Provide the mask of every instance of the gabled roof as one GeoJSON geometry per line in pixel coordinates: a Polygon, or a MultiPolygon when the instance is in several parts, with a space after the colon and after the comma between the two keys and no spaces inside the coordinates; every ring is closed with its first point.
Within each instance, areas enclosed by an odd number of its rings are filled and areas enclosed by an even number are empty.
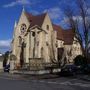
{"type": "Polygon", "coordinates": [[[37,25],[40,27],[42,26],[44,19],[46,15],[46,13],[39,15],[35,16],[31,14],[26,12],[27,13],[25,13],[30,23],[30,27],[34,27],[32,26],[37,25]]]}
{"type": "Polygon", "coordinates": [[[67,45],[73,44],[73,42],[75,34],[72,29],[67,29],[69,30],[63,30],[63,32],[64,44],[67,45]]]}
{"type": "Polygon", "coordinates": [[[71,45],[72,44],[74,39],[74,35],[75,35],[72,29],[63,30],[65,29],[63,29],[58,25],[53,24],[53,28],[56,32],[57,30],[57,39],[59,40],[63,40],[65,45],[71,45]]]}
{"type": "MultiPolygon", "coordinates": [[[[52,24],[53,26],[53,28],[56,32],[57,30],[57,39],[59,40],[63,40],[65,45],[69,45],[73,43],[74,37],[74,33],[72,29],[70,29],[66,30],[62,29],[63,28],[58,25],[52,24]]],[[[26,16],[28,19],[30,23],[30,28],[36,25],[40,27],[42,26],[44,20],[47,13],[46,13],[39,15],[35,16],[30,13],[26,12],[25,11],[26,16]]]]}
{"type": "Polygon", "coordinates": [[[59,40],[63,40],[63,34],[62,30],[63,30],[60,26],[53,24],[53,28],[56,32],[57,30],[57,39],[59,40]]]}

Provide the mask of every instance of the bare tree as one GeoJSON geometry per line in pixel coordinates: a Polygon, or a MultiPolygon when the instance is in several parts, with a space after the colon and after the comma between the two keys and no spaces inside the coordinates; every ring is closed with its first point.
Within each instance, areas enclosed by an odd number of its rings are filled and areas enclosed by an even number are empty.
{"type": "Polygon", "coordinates": [[[72,10],[72,9],[69,5],[65,10],[65,12],[64,12],[68,19],[69,25],[71,29],[72,27],[73,32],[74,31],[76,39],[77,38],[78,39],[81,46],[82,51],[84,56],[87,57],[88,49],[88,45],[90,41],[89,33],[90,35],[89,31],[90,33],[90,16],[88,10],[89,8],[87,4],[86,0],[76,0],[76,2],[77,8],[76,6],[77,11],[77,15],[75,17],[75,13],[76,14],[74,10],[72,10]]]}

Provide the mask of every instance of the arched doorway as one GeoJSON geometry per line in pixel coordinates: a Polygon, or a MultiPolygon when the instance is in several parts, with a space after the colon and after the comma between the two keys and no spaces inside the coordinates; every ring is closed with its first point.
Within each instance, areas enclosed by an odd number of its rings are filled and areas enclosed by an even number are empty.
{"type": "Polygon", "coordinates": [[[42,46],[41,51],[41,58],[44,58],[43,50],[44,50],[42,46]]]}
{"type": "Polygon", "coordinates": [[[22,42],[21,46],[20,59],[20,66],[23,67],[24,63],[24,50],[25,44],[26,43],[22,42]]]}

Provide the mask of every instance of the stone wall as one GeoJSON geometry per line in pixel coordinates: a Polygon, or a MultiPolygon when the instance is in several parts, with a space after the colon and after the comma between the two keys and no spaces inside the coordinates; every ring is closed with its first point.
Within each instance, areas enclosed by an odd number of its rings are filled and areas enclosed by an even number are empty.
{"type": "Polygon", "coordinates": [[[43,65],[44,61],[42,58],[30,58],[29,61],[30,59],[29,64],[30,71],[31,70],[40,70],[44,69],[43,65]]]}

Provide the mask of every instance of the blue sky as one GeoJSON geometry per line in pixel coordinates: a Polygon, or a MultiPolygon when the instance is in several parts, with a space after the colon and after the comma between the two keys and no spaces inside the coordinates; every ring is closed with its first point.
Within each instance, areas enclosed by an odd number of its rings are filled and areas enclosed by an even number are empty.
{"type": "Polygon", "coordinates": [[[62,10],[65,3],[70,3],[74,10],[75,8],[75,3],[74,1],[76,0],[2,0],[0,3],[0,52],[4,52],[8,50],[9,50],[10,47],[10,43],[12,38],[13,32],[13,30],[15,19],[18,23],[18,20],[21,14],[23,6],[25,7],[25,10],[36,15],[41,13],[48,12],[49,14],[49,15],[54,23],[56,23],[62,26],[66,26],[65,25],[64,21],[65,17],[63,13],[63,10],[62,10]]]}

